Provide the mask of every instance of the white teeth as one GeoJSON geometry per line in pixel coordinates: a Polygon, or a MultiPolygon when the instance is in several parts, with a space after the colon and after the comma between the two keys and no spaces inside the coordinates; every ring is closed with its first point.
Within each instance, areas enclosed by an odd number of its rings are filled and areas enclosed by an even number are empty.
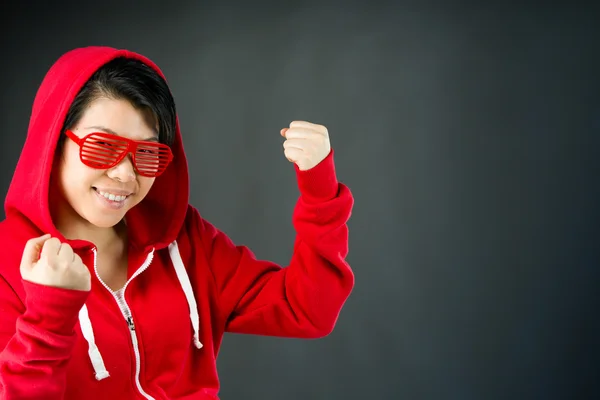
{"type": "Polygon", "coordinates": [[[119,195],[115,195],[110,193],[104,192],[97,190],[98,193],[111,201],[120,202],[124,201],[127,197],[128,196],[119,195]]]}

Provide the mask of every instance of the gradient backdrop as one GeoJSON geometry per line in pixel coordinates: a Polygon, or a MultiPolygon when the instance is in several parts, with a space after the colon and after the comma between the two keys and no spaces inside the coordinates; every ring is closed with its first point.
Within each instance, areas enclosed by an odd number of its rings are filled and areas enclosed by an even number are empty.
{"type": "Polygon", "coordinates": [[[62,7],[32,1],[0,6],[0,191],[5,194],[24,139],[34,94],[47,69],[62,53],[74,47],[97,44],[128,48],[149,56],[164,69],[176,98],[192,177],[191,203],[239,244],[249,245],[258,256],[286,264],[293,246],[292,210],[298,194],[292,168],[283,155],[279,129],[298,118],[327,125],[335,149],[339,178],[353,189],[357,201],[350,224],[351,240],[349,260],[356,274],[356,287],[340,317],[336,330],[324,340],[306,341],[227,335],[219,361],[223,399],[413,399],[591,399],[600,396],[599,252],[600,244],[599,196],[600,102],[599,12],[575,6],[431,7],[375,2],[266,2],[146,1],[135,6],[114,1],[62,3],[62,7]]]}

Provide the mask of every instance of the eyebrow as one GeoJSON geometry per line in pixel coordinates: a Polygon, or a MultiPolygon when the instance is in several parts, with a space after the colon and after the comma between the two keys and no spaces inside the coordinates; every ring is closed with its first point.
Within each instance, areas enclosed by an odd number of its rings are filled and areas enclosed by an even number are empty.
{"type": "MultiPolygon", "coordinates": [[[[83,129],[93,129],[102,131],[111,134],[118,136],[120,136],[118,133],[109,128],[102,126],[90,126],[83,129]]],[[[154,135],[152,136],[141,140],[144,141],[158,142],[159,140],[158,136],[154,135]]]]}

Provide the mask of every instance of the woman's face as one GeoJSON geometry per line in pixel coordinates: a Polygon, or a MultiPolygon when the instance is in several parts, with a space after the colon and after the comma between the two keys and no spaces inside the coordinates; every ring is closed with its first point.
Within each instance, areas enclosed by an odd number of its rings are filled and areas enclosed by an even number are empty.
{"type": "MultiPolygon", "coordinates": [[[[96,227],[105,228],[113,227],[120,222],[128,211],[143,200],[153,185],[155,178],[140,176],[133,167],[131,157],[127,156],[117,165],[109,169],[97,169],[84,165],[80,158],[80,146],[68,137],[64,144],[62,155],[54,172],[55,180],[62,204],[58,205],[61,209],[58,214],[61,221],[54,221],[57,226],[76,223],[73,219],[78,219],[82,222],[86,222],[96,227]]],[[[89,105],[79,121],[71,130],[76,136],[81,137],[94,132],[105,132],[136,140],[158,140],[157,132],[152,126],[147,114],[135,108],[126,100],[117,100],[100,97],[89,105]]]]}

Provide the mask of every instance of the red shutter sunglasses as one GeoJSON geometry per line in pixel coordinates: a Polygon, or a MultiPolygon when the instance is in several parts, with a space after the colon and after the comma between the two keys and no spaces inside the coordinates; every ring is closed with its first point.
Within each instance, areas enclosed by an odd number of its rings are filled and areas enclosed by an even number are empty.
{"type": "Polygon", "coordinates": [[[138,141],[115,135],[102,132],[98,132],[92,133],[80,138],[68,129],[65,134],[81,148],[79,152],[82,163],[90,167],[98,169],[108,169],[113,167],[120,163],[128,154],[132,154],[132,160],[134,167],[139,174],[146,177],[156,177],[162,174],[173,159],[173,155],[169,146],[157,142],[143,141],[138,141]]]}

